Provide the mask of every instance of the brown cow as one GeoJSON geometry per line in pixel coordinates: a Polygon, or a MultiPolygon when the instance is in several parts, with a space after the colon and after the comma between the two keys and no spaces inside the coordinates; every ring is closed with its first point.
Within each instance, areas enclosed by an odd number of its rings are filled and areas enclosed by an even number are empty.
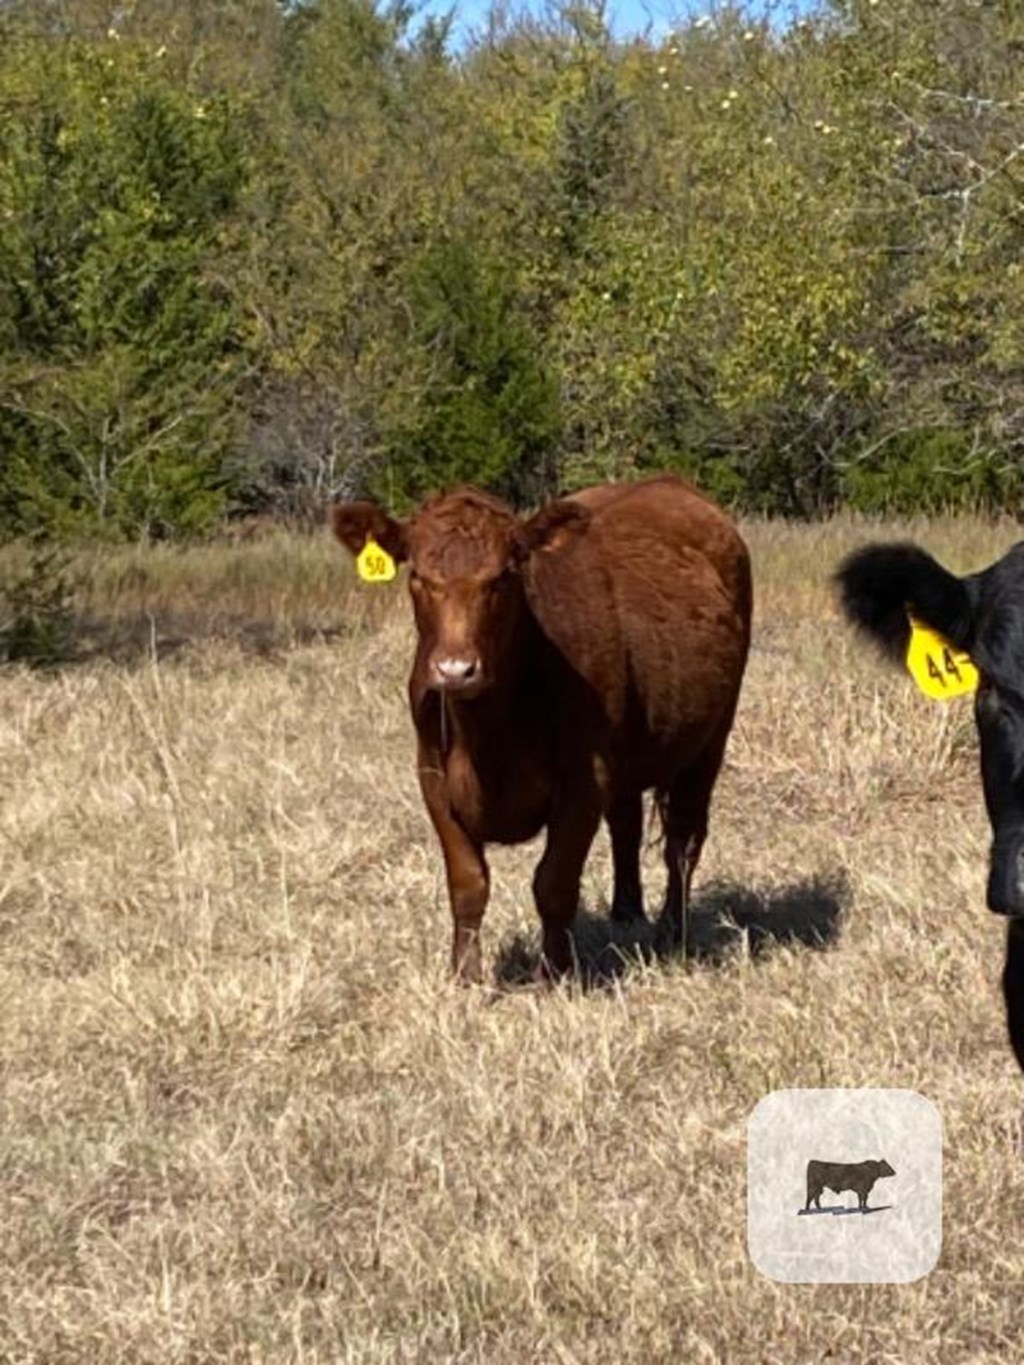
{"type": "Polygon", "coordinates": [[[463,487],[433,498],[406,522],[395,521],[370,502],[335,503],[329,510],[333,533],[356,555],[371,536],[398,561],[407,561],[418,639],[409,687],[423,797],[442,845],[454,923],[453,968],[464,981],[481,979],[479,933],[490,889],[485,844],[524,842],[546,827],[547,841],[533,881],[547,969],[560,974],[572,966],[571,930],[584,863],[603,814],[610,828],[614,868],[613,918],[620,921],[644,918],[639,865],[643,791],[654,789],[665,828],[668,883],[662,922],[675,943],[686,943],[689,881],[706,836],[709,802],[735,712],[749,644],[751,590],[748,551],[723,511],[682,480],[666,475],[643,483],[589,489],[522,519],[492,496],[463,487]]]}

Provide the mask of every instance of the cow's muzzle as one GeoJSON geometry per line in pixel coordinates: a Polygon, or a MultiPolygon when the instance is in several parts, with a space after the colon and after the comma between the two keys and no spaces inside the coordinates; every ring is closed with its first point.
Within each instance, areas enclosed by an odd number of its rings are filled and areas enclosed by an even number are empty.
{"type": "Polygon", "coordinates": [[[469,695],[479,691],[483,683],[482,663],[478,655],[468,654],[438,656],[431,661],[430,670],[431,685],[436,689],[445,692],[469,695]]]}
{"type": "Polygon", "coordinates": [[[987,894],[988,907],[995,913],[1015,918],[1024,917],[1024,828],[1017,827],[1010,831],[997,833],[992,846],[987,894]]]}

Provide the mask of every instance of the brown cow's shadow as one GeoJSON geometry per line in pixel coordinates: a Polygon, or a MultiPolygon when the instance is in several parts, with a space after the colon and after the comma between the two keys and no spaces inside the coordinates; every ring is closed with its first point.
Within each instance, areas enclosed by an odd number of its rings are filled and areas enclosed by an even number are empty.
{"type": "MultiPolygon", "coordinates": [[[[714,881],[695,893],[691,906],[692,944],[691,961],[700,966],[719,966],[738,951],[757,959],[777,945],[798,945],[818,949],[826,948],[838,940],[841,915],[850,902],[850,886],[844,871],[839,871],[780,887],[760,890],[726,881],[714,881]]],[[[586,989],[611,985],[632,968],[642,964],[683,960],[682,948],[666,948],[654,920],[622,925],[581,907],[573,924],[574,951],[578,967],[578,982],[586,989]]],[[[537,937],[517,932],[499,947],[495,974],[498,987],[514,987],[533,982],[540,958],[537,937]]]]}

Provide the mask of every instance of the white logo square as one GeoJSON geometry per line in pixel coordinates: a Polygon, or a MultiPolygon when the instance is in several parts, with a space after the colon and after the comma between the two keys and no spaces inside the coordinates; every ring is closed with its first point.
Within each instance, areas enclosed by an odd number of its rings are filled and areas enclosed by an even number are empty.
{"type": "Polygon", "coordinates": [[[901,1089],[838,1089],[781,1089],[762,1098],[748,1118],[748,1250],[757,1269],[774,1280],[795,1283],[906,1283],[928,1274],[938,1261],[942,1237],[942,1124],[936,1106],[916,1091],[901,1089]]]}

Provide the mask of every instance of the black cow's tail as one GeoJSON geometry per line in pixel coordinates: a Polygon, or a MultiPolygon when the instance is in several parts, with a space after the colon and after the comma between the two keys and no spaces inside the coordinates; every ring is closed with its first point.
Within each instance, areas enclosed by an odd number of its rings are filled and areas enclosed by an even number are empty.
{"type": "Polygon", "coordinates": [[[971,650],[972,599],[968,581],[954,575],[918,546],[906,542],[884,545],[870,545],[853,552],[841,564],[835,576],[841,606],[848,619],[876,641],[887,655],[900,662],[905,657],[910,633],[908,611],[963,650],[971,650]]]}

